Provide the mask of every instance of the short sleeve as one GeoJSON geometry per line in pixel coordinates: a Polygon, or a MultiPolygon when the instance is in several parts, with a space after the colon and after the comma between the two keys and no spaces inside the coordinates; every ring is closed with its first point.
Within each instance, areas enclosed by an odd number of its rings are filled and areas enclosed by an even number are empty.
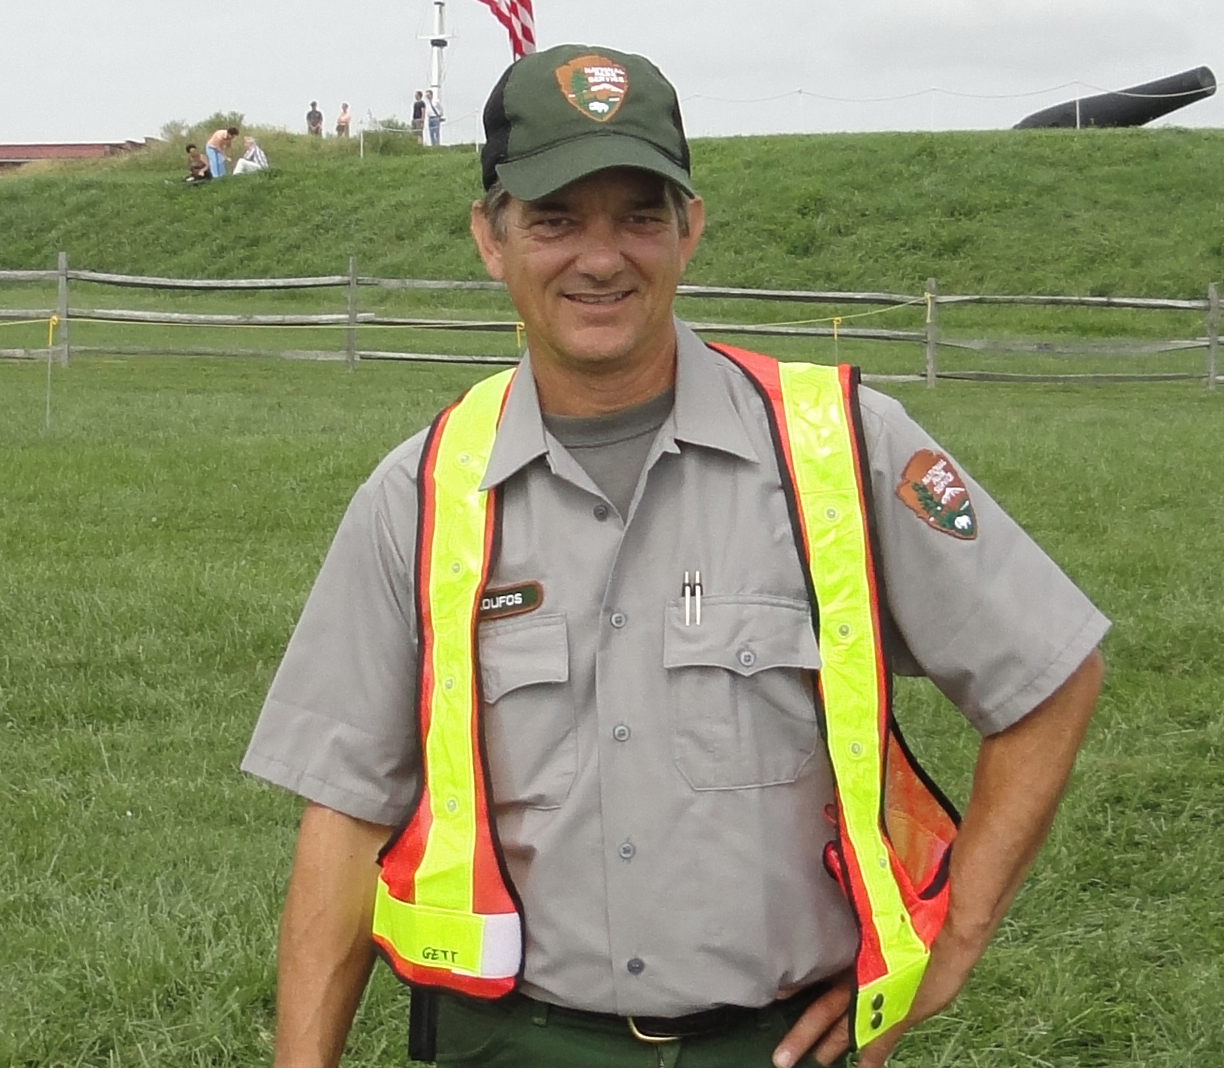
{"type": "Polygon", "coordinates": [[[390,456],[353,498],[339,526],[268,693],[241,768],[318,803],[360,819],[392,826],[405,819],[417,791],[419,760],[414,704],[416,681],[416,631],[412,575],[416,532],[416,461],[420,444],[415,438],[390,456]]]}
{"type": "Polygon", "coordinates": [[[993,734],[1018,721],[1057,689],[1101,641],[1111,625],[1086,596],[998,504],[892,399],[865,388],[861,396],[885,588],[904,672],[907,659],[953,701],[982,734],[993,734]]]}

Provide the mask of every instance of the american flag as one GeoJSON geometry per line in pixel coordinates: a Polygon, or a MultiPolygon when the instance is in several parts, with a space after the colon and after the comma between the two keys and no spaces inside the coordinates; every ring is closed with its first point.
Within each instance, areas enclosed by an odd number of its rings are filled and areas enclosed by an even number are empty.
{"type": "Polygon", "coordinates": [[[515,60],[535,51],[535,33],[532,0],[478,0],[489,8],[508,31],[515,60]]]}

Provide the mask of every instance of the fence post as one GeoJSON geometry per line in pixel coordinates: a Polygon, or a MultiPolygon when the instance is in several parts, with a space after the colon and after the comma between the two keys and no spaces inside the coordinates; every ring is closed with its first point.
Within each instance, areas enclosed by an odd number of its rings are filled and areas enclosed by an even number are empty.
{"type": "Polygon", "coordinates": [[[1209,307],[1207,320],[1208,334],[1208,360],[1206,385],[1208,390],[1216,389],[1220,318],[1220,307],[1219,288],[1217,283],[1211,283],[1208,292],[1208,303],[1209,307]]]}
{"type": "Polygon", "coordinates": [[[927,306],[925,351],[926,355],[926,388],[934,388],[936,384],[937,364],[937,328],[938,288],[936,279],[928,278],[924,292],[927,306]]]}
{"type": "Polygon", "coordinates": [[[69,324],[68,267],[67,253],[62,251],[58,255],[58,306],[57,310],[60,345],[59,359],[62,367],[67,367],[69,363],[69,324]]]}
{"type": "Polygon", "coordinates": [[[346,364],[349,371],[354,369],[356,361],[356,331],[358,311],[358,294],[356,256],[349,256],[349,275],[347,296],[348,302],[348,322],[346,334],[347,345],[346,352],[346,364]]]}

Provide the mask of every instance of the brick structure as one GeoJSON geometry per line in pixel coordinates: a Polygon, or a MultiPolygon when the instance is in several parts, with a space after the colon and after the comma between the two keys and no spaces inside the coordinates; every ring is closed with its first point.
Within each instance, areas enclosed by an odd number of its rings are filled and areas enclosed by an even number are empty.
{"type": "Polygon", "coordinates": [[[147,138],[143,141],[54,143],[0,144],[0,167],[12,167],[39,160],[65,160],[100,159],[143,149],[156,139],[147,138]]]}

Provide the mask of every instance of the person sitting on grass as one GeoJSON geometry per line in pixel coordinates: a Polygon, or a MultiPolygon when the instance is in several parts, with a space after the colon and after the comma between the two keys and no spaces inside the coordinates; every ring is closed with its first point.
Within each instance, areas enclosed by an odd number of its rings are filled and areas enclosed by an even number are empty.
{"type": "Polygon", "coordinates": [[[235,165],[233,172],[235,176],[247,173],[269,169],[268,158],[254,137],[248,136],[244,138],[245,149],[242,156],[235,165]]]}
{"type": "Polygon", "coordinates": [[[211,179],[211,174],[208,161],[195,144],[187,144],[186,149],[189,173],[184,180],[190,183],[205,181],[211,179]]]}

